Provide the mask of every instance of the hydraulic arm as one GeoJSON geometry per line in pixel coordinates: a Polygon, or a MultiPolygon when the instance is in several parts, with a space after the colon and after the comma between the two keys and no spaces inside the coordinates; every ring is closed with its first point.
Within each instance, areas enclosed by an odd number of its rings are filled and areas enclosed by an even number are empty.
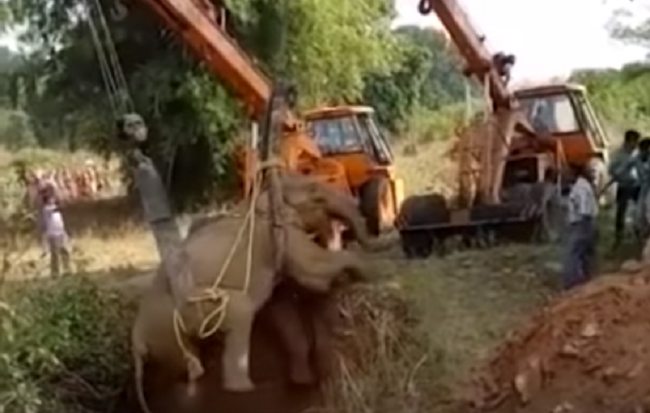
{"type": "MultiPolygon", "coordinates": [[[[485,37],[479,34],[472,24],[468,15],[457,0],[421,0],[418,7],[419,12],[426,15],[435,12],[452,39],[465,62],[465,74],[474,77],[483,87],[485,95],[489,100],[491,112],[491,120],[482,126],[482,133],[467,131],[467,136],[461,137],[463,150],[459,162],[459,183],[461,193],[468,192],[468,188],[472,186],[471,181],[478,180],[478,197],[485,203],[499,203],[499,193],[507,156],[515,133],[528,136],[535,136],[533,129],[517,109],[517,102],[507,87],[511,68],[514,63],[514,56],[501,53],[492,54],[485,45],[485,37]]],[[[463,196],[462,199],[470,199],[474,196],[463,196]]]]}
{"type": "Polygon", "coordinates": [[[226,84],[238,97],[244,101],[252,117],[256,117],[263,112],[271,95],[272,83],[259,69],[249,57],[225,32],[216,22],[216,14],[209,3],[199,0],[141,0],[147,4],[172,28],[177,32],[194,51],[201,60],[205,62],[212,72],[226,84]]]}
{"type": "Polygon", "coordinates": [[[493,55],[484,44],[485,37],[477,33],[470,20],[468,15],[461,7],[456,0],[421,0],[419,4],[419,12],[426,15],[434,11],[448,32],[466,63],[465,73],[471,75],[486,88],[495,108],[510,108],[513,103],[512,96],[507,89],[507,85],[503,80],[502,68],[498,67],[495,61],[499,54],[493,55]]]}

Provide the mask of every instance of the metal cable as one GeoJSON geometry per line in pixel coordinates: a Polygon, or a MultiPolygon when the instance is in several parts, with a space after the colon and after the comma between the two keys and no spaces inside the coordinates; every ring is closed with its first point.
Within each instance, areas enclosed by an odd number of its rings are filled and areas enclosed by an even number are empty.
{"type": "Polygon", "coordinates": [[[87,17],[88,25],[90,29],[91,35],[96,51],[99,62],[100,69],[108,97],[109,103],[115,117],[120,116],[115,96],[117,92],[117,84],[115,79],[114,79],[103,47],[92,14],[92,10],[87,3],[87,17]]]}
{"type": "Polygon", "coordinates": [[[103,78],[111,107],[116,118],[127,112],[133,111],[134,107],[123,71],[118,58],[116,49],[102,8],[99,0],[94,0],[94,8],[90,0],[86,0],[87,17],[89,26],[98,58],[103,78]],[[95,9],[101,28],[102,34],[94,19],[93,9],[95,9]]]}
{"type": "Polygon", "coordinates": [[[120,97],[125,107],[124,108],[126,112],[130,112],[134,110],[134,105],[129,91],[128,84],[125,77],[124,72],[120,63],[115,44],[111,35],[103,9],[99,0],[94,0],[99,16],[100,23],[105,35],[110,62],[115,76],[120,88],[120,97]]]}

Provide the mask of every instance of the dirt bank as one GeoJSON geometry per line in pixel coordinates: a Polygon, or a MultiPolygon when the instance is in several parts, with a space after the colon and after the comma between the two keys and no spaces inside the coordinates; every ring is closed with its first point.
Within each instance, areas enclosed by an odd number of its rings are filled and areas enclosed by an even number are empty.
{"type": "Polygon", "coordinates": [[[477,372],[469,386],[465,390],[463,396],[475,412],[570,413],[617,413],[650,411],[650,275],[615,275],[605,276],[577,290],[558,297],[529,321],[524,327],[518,330],[500,347],[490,362],[477,372]]]}

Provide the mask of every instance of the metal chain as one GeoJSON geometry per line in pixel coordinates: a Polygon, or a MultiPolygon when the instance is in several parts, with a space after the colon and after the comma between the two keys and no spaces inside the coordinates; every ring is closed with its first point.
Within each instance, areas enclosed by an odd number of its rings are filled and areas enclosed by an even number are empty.
{"type": "Polygon", "coordinates": [[[87,11],[87,18],[92,38],[96,51],[99,62],[102,77],[107,93],[110,107],[115,117],[119,116],[118,103],[115,98],[115,95],[117,91],[117,85],[110,69],[104,49],[101,44],[101,42],[97,29],[91,14],[92,12],[89,8],[87,11]]]}

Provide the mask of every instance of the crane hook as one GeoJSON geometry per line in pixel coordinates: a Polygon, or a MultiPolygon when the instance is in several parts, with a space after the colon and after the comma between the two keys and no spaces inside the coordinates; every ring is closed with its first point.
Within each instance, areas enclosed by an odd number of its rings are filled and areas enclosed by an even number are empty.
{"type": "Polygon", "coordinates": [[[418,11],[423,15],[427,15],[431,13],[433,10],[433,0],[420,0],[418,7],[418,11]]]}

